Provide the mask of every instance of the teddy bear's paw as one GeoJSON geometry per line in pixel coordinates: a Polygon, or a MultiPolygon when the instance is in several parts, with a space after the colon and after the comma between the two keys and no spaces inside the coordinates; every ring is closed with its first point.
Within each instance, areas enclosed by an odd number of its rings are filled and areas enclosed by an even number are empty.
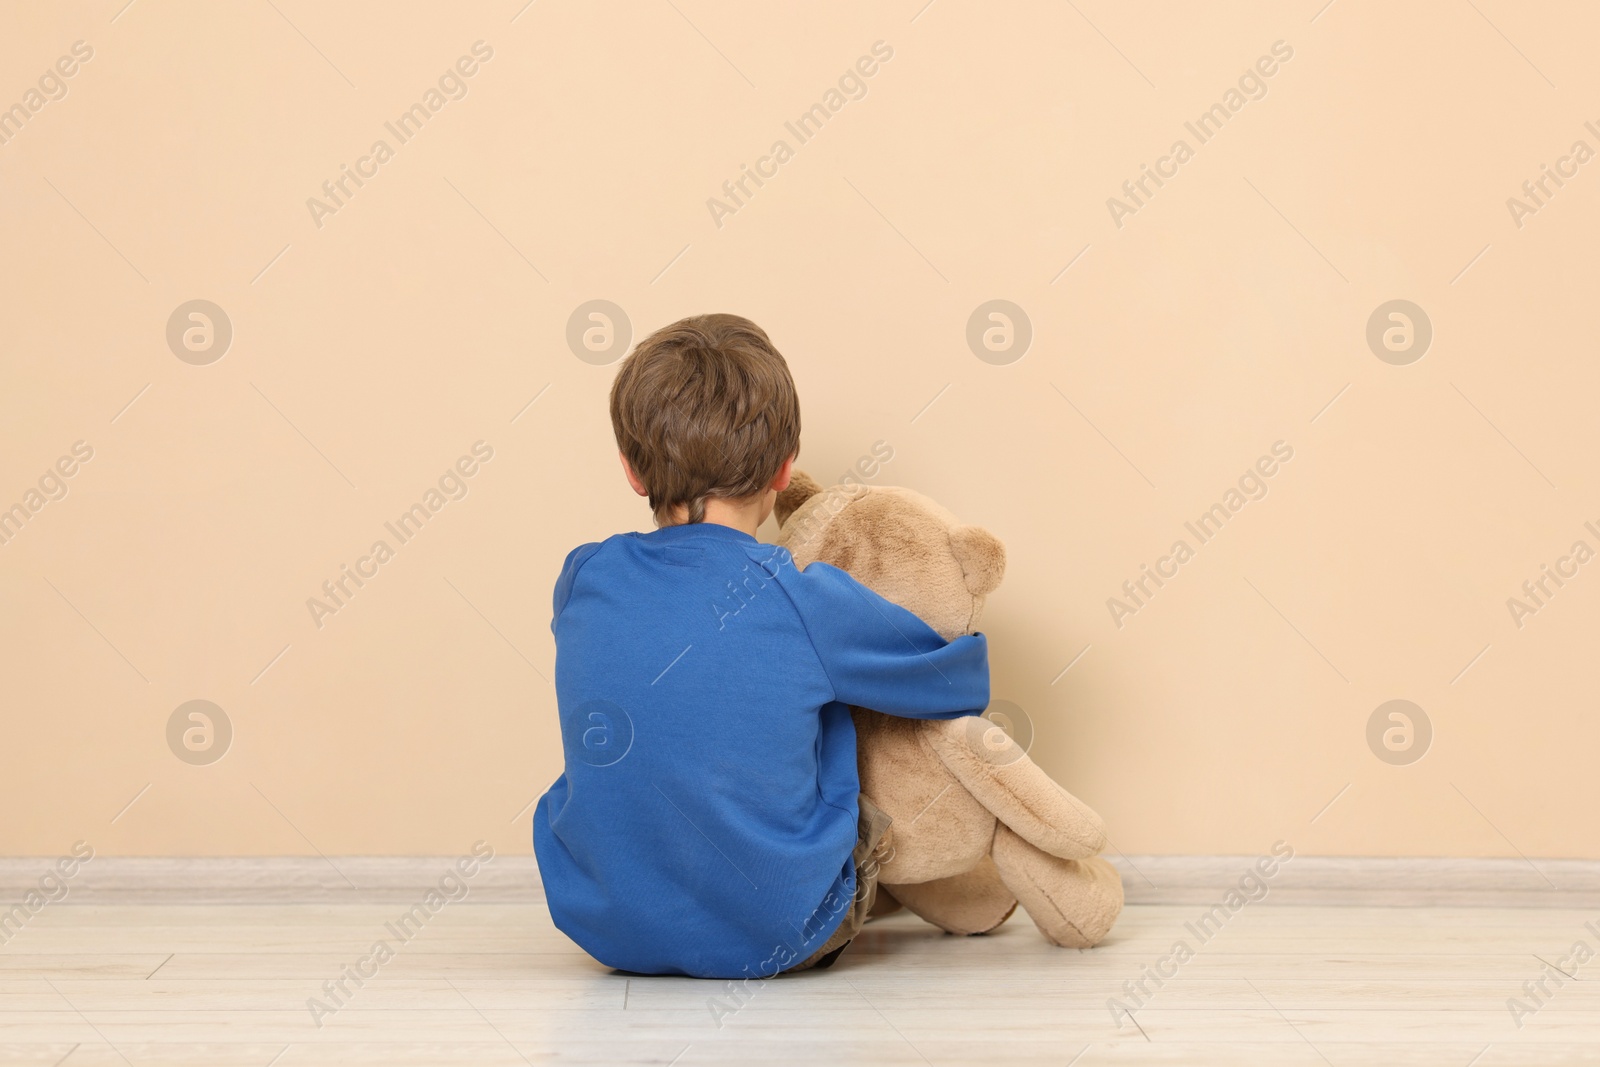
{"type": "Polygon", "coordinates": [[[997,831],[992,852],[1001,877],[1048,941],[1061,947],[1088,948],[1098,944],[1110,930],[1123,907],[1124,893],[1120,873],[1104,858],[1065,859],[1045,853],[1003,825],[997,831]]]}
{"type": "Polygon", "coordinates": [[[1083,859],[1097,854],[1106,847],[1105,826],[1099,815],[1049,777],[1002,728],[985,716],[967,716],[925,722],[923,735],[939,759],[977,801],[1003,823],[1046,852],[1064,859],[1083,859]]]}

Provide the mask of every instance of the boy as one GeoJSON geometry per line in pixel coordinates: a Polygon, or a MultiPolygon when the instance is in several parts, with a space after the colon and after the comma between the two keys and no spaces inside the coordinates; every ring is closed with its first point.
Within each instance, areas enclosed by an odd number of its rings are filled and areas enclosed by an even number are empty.
{"type": "Polygon", "coordinates": [[[610,413],[627,481],[651,505],[658,529],[580,546],[568,556],[553,593],[557,688],[566,770],[536,805],[532,834],[554,924],[603,964],[634,973],[746,979],[831,963],[867,917],[888,818],[860,796],[850,704],[917,719],[981,713],[990,698],[986,640],[980,633],[945,642],[920,619],[822,562],[797,572],[786,550],[760,543],[755,534],[789,481],[801,433],[798,400],[786,363],[759,326],[738,316],[719,314],[686,318],[647,337],[623,363],[610,394],[610,413]]]}

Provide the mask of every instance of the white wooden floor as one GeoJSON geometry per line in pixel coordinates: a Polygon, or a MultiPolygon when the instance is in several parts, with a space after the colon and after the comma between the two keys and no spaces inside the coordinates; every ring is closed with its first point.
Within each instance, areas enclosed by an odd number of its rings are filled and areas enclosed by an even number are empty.
{"type": "Polygon", "coordinates": [[[1518,1029],[1506,1004],[1551,963],[1560,964],[1579,939],[1600,950],[1600,897],[1590,906],[1346,906],[1264,902],[1246,907],[1205,945],[1184,927],[1206,909],[1199,903],[1132,904],[1104,947],[1085,952],[1051,948],[1021,915],[987,938],[948,937],[904,914],[873,923],[832,969],[765,982],[732,997],[723,983],[667,978],[623,978],[592,963],[554,930],[537,893],[480,892],[445,907],[383,967],[318,1027],[306,1003],[382,938],[397,943],[384,927],[417,898],[416,887],[211,893],[218,903],[176,902],[197,895],[176,882],[164,889],[86,890],[42,909],[0,949],[0,1063],[37,1065],[184,1064],[302,1067],[314,1064],[763,1064],[1076,1064],[1473,1065],[1600,1063],[1600,957],[1577,968],[1518,1029]],[[1196,952],[1134,1018],[1114,1021],[1106,1003],[1180,940],[1196,952]]]}

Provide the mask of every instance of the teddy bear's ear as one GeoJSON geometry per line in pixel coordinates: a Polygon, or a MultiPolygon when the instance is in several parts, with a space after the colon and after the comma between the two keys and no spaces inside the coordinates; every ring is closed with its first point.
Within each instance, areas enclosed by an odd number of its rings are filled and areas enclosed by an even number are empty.
{"type": "Polygon", "coordinates": [[[778,494],[774,508],[774,513],[780,525],[788,520],[791,514],[807,500],[822,490],[821,485],[813,477],[801,470],[793,469],[789,486],[778,494]]]}
{"type": "Polygon", "coordinates": [[[1005,551],[1003,543],[991,533],[979,527],[968,525],[958,525],[950,530],[950,540],[953,554],[960,563],[968,589],[975,596],[984,596],[996,589],[1002,580],[1005,568],[1005,551]]]}

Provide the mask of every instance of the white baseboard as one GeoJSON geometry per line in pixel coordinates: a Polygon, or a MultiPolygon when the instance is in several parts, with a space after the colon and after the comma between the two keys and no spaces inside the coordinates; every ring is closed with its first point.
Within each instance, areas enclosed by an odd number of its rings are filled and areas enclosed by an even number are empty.
{"type": "MultiPolygon", "coordinates": [[[[1262,903],[1343,906],[1414,906],[1594,908],[1600,904],[1600,861],[1569,859],[1297,856],[1279,864],[1272,877],[1261,879],[1268,888],[1262,903]]],[[[1257,856],[1110,856],[1122,875],[1128,904],[1215,903],[1256,869],[1257,856]]],[[[1247,881],[1245,891],[1261,892],[1247,881]]]]}
{"type": "MultiPolygon", "coordinates": [[[[69,901],[76,904],[255,903],[350,903],[412,901],[455,871],[456,857],[189,857],[173,858],[97,857],[82,865],[70,880],[69,901]]],[[[471,900],[482,902],[538,902],[544,900],[536,863],[532,855],[499,856],[480,864],[467,882],[471,900]]],[[[38,884],[39,878],[53,867],[51,858],[0,858],[0,902],[11,901],[38,884]]]]}
{"type": "MultiPolygon", "coordinates": [[[[97,857],[80,867],[69,882],[68,902],[80,904],[383,902],[413,900],[453,870],[454,857],[221,857],[163,858],[97,857]]],[[[1297,855],[1264,880],[1268,888],[1261,905],[1527,907],[1600,908],[1600,861],[1567,859],[1326,857],[1297,855]]],[[[1255,856],[1118,856],[1109,857],[1122,873],[1128,904],[1214,904],[1255,868],[1255,856]]],[[[532,855],[501,856],[481,865],[467,882],[474,902],[540,902],[544,897],[532,855]]],[[[53,868],[51,857],[0,858],[0,902],[16,901],[53,868]]]]}

